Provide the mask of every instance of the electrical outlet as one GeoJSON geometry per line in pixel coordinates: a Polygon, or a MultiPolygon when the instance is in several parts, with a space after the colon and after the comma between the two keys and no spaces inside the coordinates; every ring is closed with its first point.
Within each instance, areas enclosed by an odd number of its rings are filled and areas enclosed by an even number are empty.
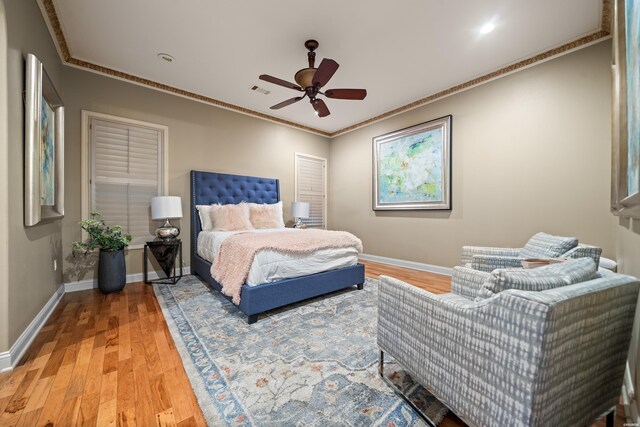
{"type": "Polygon", "coordinates": [[[54,259],[53,262],[53,270],[56,271],[57,271],[57,260],[54,259]]]}

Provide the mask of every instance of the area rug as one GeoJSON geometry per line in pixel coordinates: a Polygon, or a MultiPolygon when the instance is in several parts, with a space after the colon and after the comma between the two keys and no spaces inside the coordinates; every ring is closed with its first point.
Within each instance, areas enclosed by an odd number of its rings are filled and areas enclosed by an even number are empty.
{"type": "MultiPolygon", "coordinates": [[[[352,289],[341,291],[269,312],[252,325],[246,324],[246,316],[216,291],[206,287],[196,276],[186,276],[175,285],[155,284],[154,289],[190,381],[209,425],[261,426],[421,426],[425,423],[378,377],[377,366],[379,353],[376,343],[377,302],[377,280],[367,279],[363,290],[352,289]]],[[[441,422],[448,409],[392,364],[385,368],[385,373],[398,381],[435,423],[441,422]]]]}

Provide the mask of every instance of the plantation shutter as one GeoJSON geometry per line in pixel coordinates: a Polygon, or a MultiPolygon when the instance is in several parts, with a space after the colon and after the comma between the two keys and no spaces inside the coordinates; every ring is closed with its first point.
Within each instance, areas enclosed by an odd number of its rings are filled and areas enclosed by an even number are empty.
{"type": "Polygon", "coordinates": [[[142,245],[146,241],[154,239],[154,227],[150,212],[151,198],[162,194],[162,158],[163,136],[161,130],[136,125],[95,118],[90,118],[90,137],[90,210],[101,212],[101,218],[108,226],[121,225],[124,231],[132,235],[131,246],[142,245]]]}
{"type": "Polygon", "coordinates": [[[296,153],[296,201],[305,202],[309,203],[310,209],[309,218],[301,220],[310,228],[326,228],[326,159],[319,158],[302,154],[296,153]]]}

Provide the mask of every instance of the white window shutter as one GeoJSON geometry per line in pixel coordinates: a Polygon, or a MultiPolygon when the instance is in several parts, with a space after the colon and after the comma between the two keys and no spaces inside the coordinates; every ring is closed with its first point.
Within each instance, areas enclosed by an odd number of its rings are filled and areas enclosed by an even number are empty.
{"type": "Polygon", "coordinates": [[[311,228],[326,228],[326,159],[319,158],[302,154],[296,153],[296,201],[305,202],[309,203],[310,207],[310,217],[301,221],[311,228]]]}
{"type": "Polygon", "coordinates": [[[152,197],[163,194],[162,159],[163,136],[160,130],[131,124],[95,118],[91,118],[90,159],[91,163],[90,211],[98,211],[102,214],[101,218],[108,226],[121,225],[124,231],[132,235],[131,246],[136,246],[154,238],[154,225],[151,219],[150,206],[152,197]]]}

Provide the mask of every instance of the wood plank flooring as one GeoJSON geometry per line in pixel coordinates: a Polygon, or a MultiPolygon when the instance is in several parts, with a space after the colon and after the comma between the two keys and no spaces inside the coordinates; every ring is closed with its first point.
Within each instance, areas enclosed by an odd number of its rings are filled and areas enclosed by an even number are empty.
{"type": "MultiPolygon", "coordinates": [[[[177,426],[181,427],[206,425],[159,306],[151,287],[142,283],[126,285],[124,292],[106,295],[93,290],[70,293],[65,295],[17,367],[11,372],[0,374],[0,426],[177,426]]],[[[450,292],[450,277],[371,262],[364,261],[368,277],[376,278],[382,274],[392,276],[435,293],[450,292]]],[[[440,425],[444,427],[464,426],[456,416],[448,416],[440,425]]],[[[616,426],[622,426],[625,420],[620,407],[617,412],[616,426]]]]}
{"type": "Polygon", "coordinates": [[[142,283],[128,284],[123,292],[105,295],[96,290],[84,291],[66,294],[29,349],[19,366],[11,372],[0,375],[0,426],[154,426],[202,426],[206,424],[151,287],[142,283]]]}

